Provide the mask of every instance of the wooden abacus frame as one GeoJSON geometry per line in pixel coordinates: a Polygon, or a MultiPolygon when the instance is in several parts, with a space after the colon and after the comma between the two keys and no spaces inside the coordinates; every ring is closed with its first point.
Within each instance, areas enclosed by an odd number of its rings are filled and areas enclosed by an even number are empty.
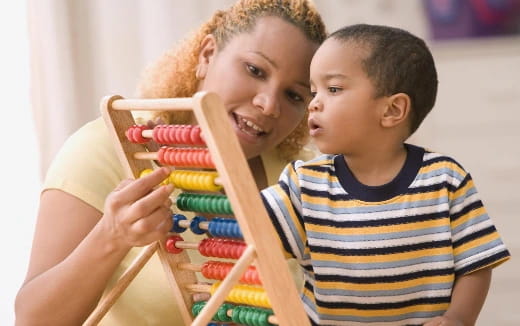
{"type": "Polygon", "coordinates": [[[127,176],[131,178],[138,178],[141,170],[153,168],[151,161],[134,159],[133,153],[147,151],[144,145],[132,143],[125,137],[125,131],[135,124],[131,111],[192,111],[202,131],[206,144],[216,168],[220,180],[231,205],[247,246],[245,251],[207,303],[199,315],[194,319],[191,312],[193,301],[193,295],[186,289],[186,285],[198,283],[195,272],[177,268],[178,264],[190,262],[186,251],[176,254],[171,254],[166,251],[164,243],[154,243],[144,248],[139,255],[89,317],[84,325],[94,325],[98,323],[154,253],[157,251],[175,298],[179,306],[185,325],[206,326],[249,265],[254,262],[262,281],[262,286],[266,292],[279,325],[296,326],[306,326],[310,324],[294,282],[280,248],[276,245],[279,241],[262,202],[254,180],[235,134],[231,127],[227,113],[219,97],[215,93],[200,92],[188,98],[144,99],[126,99],[117,95],[105,97],[101,103],[101,111],[110,133],[115,142],[116,149],[127,176]]]}

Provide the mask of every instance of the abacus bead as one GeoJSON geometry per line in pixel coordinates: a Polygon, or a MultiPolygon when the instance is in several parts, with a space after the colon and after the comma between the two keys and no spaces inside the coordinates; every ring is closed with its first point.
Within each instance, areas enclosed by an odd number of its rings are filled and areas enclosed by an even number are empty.
{"type": "Polygon", "coordinates": [[[185,216],[181,214],[173,214],[172,217],[174,223],[170,232],[181,233],[187,230],[187,228],[185,227],[181,227],[178,223],[182,220],[187,220],[186,216],[185,216]]]}
{"type": "Polygon", "coordinates": [[[208,220],[204,217],[200,216],[195,216],[190,223],[190,229],[193,233],[198,234],[204,234],[206,231],[200,228],[200,224],[201,222],[205,222],[208,220]]]}
{"type": "Polygon", "coordinates": [[[182,237],[177,235],[175,235],[168,237],[168,238],[165,245],[166,249],[169,253],[176,254],[181,252],[184,250],[181,248],[177,248],[176,246],[176,242],[179,241],[183,241],[183,239],[182,237]]]}
{"type": "Polygon", "coordinates": [[[141,178],[153,172],[153,170],[151,169],[145,169],[141,171],[139,175],[140,179],[141,178]]]}

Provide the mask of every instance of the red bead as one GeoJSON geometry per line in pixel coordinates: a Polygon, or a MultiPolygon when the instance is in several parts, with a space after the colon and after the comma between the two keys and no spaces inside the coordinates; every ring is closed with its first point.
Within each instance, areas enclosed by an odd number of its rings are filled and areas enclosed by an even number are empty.
{"type": "Polygon", "coordinates": [[[177,248],[176,246],[176,242],[181,241],[183,241],[183,238],[181,236],[177,235],[173,235],[167,238],[165,245],[166,249],[169,253],[176,254],[181,252],[184,250],[181,248],[177,248]]]}

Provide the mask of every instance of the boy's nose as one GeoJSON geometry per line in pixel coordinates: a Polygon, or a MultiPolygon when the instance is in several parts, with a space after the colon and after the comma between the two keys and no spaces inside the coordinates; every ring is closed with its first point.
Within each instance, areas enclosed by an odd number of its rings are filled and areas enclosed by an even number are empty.
{"type": "Polygon", "coordinates": [[[314,96],[314,98],[310,101],[308,105],[308,109],[309,111],[313,111],[320,110],[321,108],[321,104],[317,97],[318,96],[314,96]]]}
{"type": "Polygon", "coordinates": [[[266,115],[271,116],[275,118],[278,118],[280,114],[280,110],[278,101],[275,96],[267,93],[258,93],[253,100],[253,104],[257,107],[266,115]]]}

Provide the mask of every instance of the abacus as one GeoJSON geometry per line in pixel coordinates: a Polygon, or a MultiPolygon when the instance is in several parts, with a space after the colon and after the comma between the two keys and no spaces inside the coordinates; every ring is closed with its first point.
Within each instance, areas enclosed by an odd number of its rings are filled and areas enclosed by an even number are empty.
{"type": "Polygon", "coordinates": [[[220,99],[215,93],[199,92],[192,97],[155,99],[125,99],[119,95],[105,97],[101,103],[102,114],[113,139],[119,156],[128,177],[137,178],[149,172],[154,168],[152,161],[175,167],[166,182],[170,182],[183,191],[174,199],[177,210],[222,215],[209,220],[197,215],[190,221],[180,212],[174,213],[172,234],[165,243],[154,243],[144,248],[139,255],[89,317],[84,325],[96,325],[152,255],[157,251],[186,325],[206,325],[210,322],[230,322],[247,325],[278,325],[297,326],[310,325],[281,249],[277,246],[278,241],[239,143],[231,127],[227,113],[220,99]],[[157,125],[153,129],[136,124],[130,111],[192,111],[197,125],[157,125]],[[192,265],[185,250],[199,250],[203,256],[220,256],[234,261],[207,261],[201,266],[192,265]],[[180,233],[188,229],[198,234],[207,232],[211,236],[198,243],[191,243],[183,240],[180,233]],[[192,294],[197,292],[207,292],[211,294],[209,301],[195,302],[192,294]],[[199,272],[206,278],[218,280],[211,285],[198,283],[197,276],[199,272]]]}

